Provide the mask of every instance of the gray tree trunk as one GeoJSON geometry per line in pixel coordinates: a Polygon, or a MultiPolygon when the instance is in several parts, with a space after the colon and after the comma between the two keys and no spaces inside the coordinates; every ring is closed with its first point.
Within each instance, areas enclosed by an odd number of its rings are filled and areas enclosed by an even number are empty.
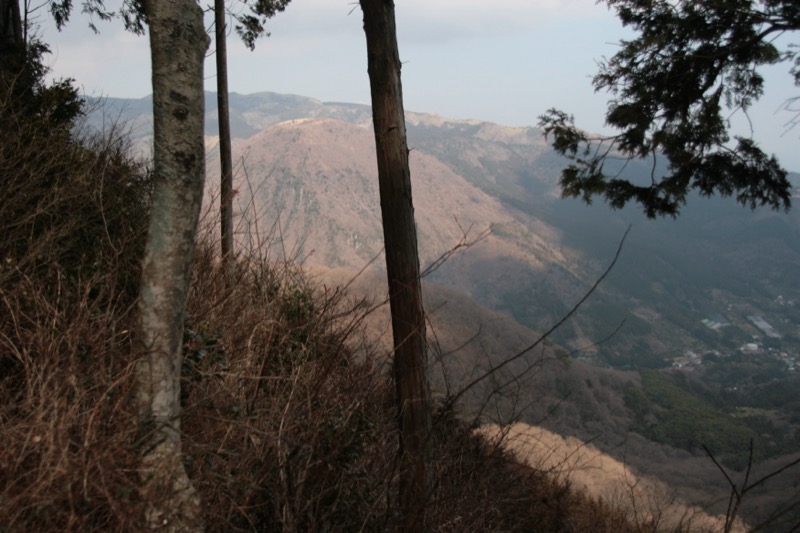
{"type": "Polygon", "coordinates": [[[431,476],[429,466],[431,443],[431,407],[427,371],[426,330],[421,294],[420,272],[412,196],[400,71],[401,66],[397,44],[394,5],[391,0],[360,0],[363,13],[368,55],[368,69],[371,87],[373,119],[376,144],[380,194],[394,344],[394,375],[400,434],[400,471],[399,498],[404,530],[409,531],[423,531],[428,528],[425,509],[430,494],[431,476]]]}
{"type": "Polygon", "coordinates": [[[144,495],[148,503],[147,526],[168,531],[202,531],[202,515],[198,496],[189,479],[182,461],[180,429],[180,385],[184,312],[196,231],[203,191],[205,171],[203,128],[204,119],[203,64],[208,38],[204,30],[202,10],[194,0],[149,0],[145,4],[149,27],[152,67],[154,130],[154,162],[155,184],[152,216],[146,245],[139,299],[137,339],[143,354],[137,365],[138,398],[143,419],[142,462],[141,467],[144,495]]]}
{"type": "Polygon", "coordinates": [[[225,0],[215,0],[215,33],[216,55],[218,113],[221,176],[220,203],[221,254],[224,267],[230,281],[230,276],[233,272],[234,260],[233,221],[233,173],[229,105],[227,70],[227,62],[225,0]]]}

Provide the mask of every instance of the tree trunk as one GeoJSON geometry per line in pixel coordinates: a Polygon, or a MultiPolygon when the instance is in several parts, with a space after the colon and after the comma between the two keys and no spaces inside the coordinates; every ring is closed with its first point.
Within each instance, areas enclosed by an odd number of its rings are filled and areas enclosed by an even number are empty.
{"type": "Polygon", "coordinates": [[[215,29],[218,113],[221,176],[220,203],[221,251],[223,264],[229,280],[233,272],[234,258],[233,227],[233,173],[230,122],[229,115],[229,101],[227,71],[227,58],[225,12],[225,0],[215,0],[215,29]]]}
{"type": "Polygon", "coordinates": [[[368,53],[368,69],[371,87],[373,118],[376,143],[380,194],[394,344],[394,374],[400,433],[400,458],[401,462],[399,498],[404,528],[409,531],[423,531],[427,528],[425,509],[430,492],[431,476],[429,469],[431,422],[430,392],[428,387],[425,321],[421,295],[420,272],[412,197],[400,72],[401,66],[397,45],[394,6],[392,0],[361,0],[368,53]]]}
{"type": "MultiPolygon", "coordinates": [[[[0,91],[3,97],[12,98],[12,90],[26,64],[25,57],[26,51],[22,28],[22,24],[19,6],[19,0],[0,0],[0,91]]],[[[16,92],[21,90],[17,87],[16,92]]]]}
{"type": "Polygon", "coordinates": [[[194,0],[149,1],[144,4],[149,26],[152,68],[154,129],[154,163],[155,185],[151,219],[145,253],[139,299],[137,339],[144,353],[137,365],[138,396],[143,422],[141,469],[144,497],[148,504],[147,527],[169,531],[202,531],[202,515],[198,496],[191,483],[182,462],[180,430],[180,385],[184,312],[197,224],[203,192],[205,169],[203,130],[204,119],[203,64],[208,38],[204,30],[202,10],[194,0]]]}
{"type": "Polygon", "coordinates": [[[9,46],[17,47],[23,45],[23,33],[21,13],[19,5],[19,0],[0,0],[0,48],[5,48],[9,46]]]}

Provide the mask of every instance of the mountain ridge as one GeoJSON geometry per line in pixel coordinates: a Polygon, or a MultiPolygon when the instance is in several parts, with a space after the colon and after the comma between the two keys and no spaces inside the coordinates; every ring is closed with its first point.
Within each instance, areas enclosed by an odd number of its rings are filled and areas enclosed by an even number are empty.
{"type": "MultiPolygon", "coordinates": [[[[572,199],[561,199],[558,182],[564,161],[554,154],[536,128],[509,127],[473,120],[452,120],[433,114],[406,114],[422,256],[426,265],[448,250],[491,228],[491,235],[453,256],[432,275],[435,281],[462,288],[486,306],[509,313],[525,325],[544,331],[570,309],[608,266],[627,227],[632,227],[615,268],[575,318],[554,334],[555,341],[598,364],[668,367],[687,352],[734,351],[762,334],[746,317],[761,316],[782,335],[784,347],[800,353],[800,317],[793,306],[777,303],[800,301],[800,280],[791,274],[800,264],[800,216],[763,210],[747,211],[728,199],[692,197],[677,220],[647,220],[634,206],[613,212],[604,205],[587,206],[572,199]],[[703,324],[712,316],[723,316],[732,327],[714,331],[703,324]]],[[[288,237],[297,253],[321,264],[359,268],[380,255],[381,241],[369,107],[357,104],[329,104],[303,96],[260,93],[253,95],[232,95],[232,113],[252,128],[236,139],[240,212],[245,214],[256,197],[268,228],[280,221],[281,238],[288,237]],[[314,224],[312,215],[326,217],[326,224],[314,224]],[[334,120],[322,127],[317,120],[334,120]],[[292,219],[281,222],[278,212],[292,219]],[[264,179],[271,173],[279,181],[264,179]]],[[[208,137],[210,187],[216,182],[215,137],[208,137]]],[[[215,98],[209,92],[207,124],[214,124],[215,98]]],[[[133,110],[143,107],[143,99],[130,104],[133,110]]],[[[628,171],[644,170],[634,161],[628,171]]],[[[125,101],[108,101],[121,110],[125,101]]],[[[147,130],[142,126],[140,140],[145,143],[147,130]]]]}
{"type": "MultiPolygon", "coordinates": [[[[572,400],[561,399],[559,417],[548,418],[548,411],[530,411],[528,420],[587,440],[595,439],[618,458],[627,456],[626,441],[647,452],[632,461],[644,469],[658,451],[664,457],[657,468],[675,485],[691,494],[702,492],[698,485],[691,488],[670,463],[679,462],[697,471],[704,460],[685,451],[646,445],[645,439],[625,428],[632,420],[624,399],[625,383],[603,374],[605,365],[628,371],[638,367],[668,368],[692,359],[689,354],[712,354],[704,366],[689,366],[672,372],[694,373],[727,384],[718,371],[738,356],[746,359],[734,364],[751,369],[755,356],[740,355],[741,346],[755,344],[773,376],[791,376],[774,354],[800,352],[800,282],[793,274],[800,265],[800,217],[794,212],[746,211],[729,199],[693,198],[677,220],[648,221],[633,207],[614,212],[603,205],[588,206],[559,198],[558,177],[564,162],[550,150],[537,128],[514,128],[473,120],[452,120],[432,114],[407,114],[414,194],[423,267],[455,247],[459,248],[427,280],[464,293],[465,300],[450,294],[457,310],[471,309],[471,300],[516,320],[528,331],[546,331],[575,305],[610,264],[625,230],[633,225],[615,267],[593,295],[552,339],[567,349],[573,361],[571,378],[551,376],[546,391],[551,399],[570,392],[572,400]],[[782,335],[780,340],[766,338],[751,317],[761,317],[782,335]],[[702,321],[718,317],[728,325],[714,330],[702,321]]],[[[267,248],[280,260],[299,260],[307,265],[375,273],[382,269],[380,216],[369,107],[357,104],[326,103],[305,97],[260,93],[232,98],[232,113],[240,125],[234,147],[240,166],[236,180],[240,240],[249,241],[248,227],[257,221],[267,248]]],[[[217,170],[214,135],[207,137],[209,198],[214,198],[217,170]]],[[[742,386],[741,397],[770,385],[765,381],[742,386]]],[[[214,124],[214,107],[210,108],[205,123],[214,124]]],[[[491,330],[500,337],[511,335],[501,328],[491,330]]],[[[707,479],[715,476],[714,468],[703,470],[707,479]]],[[[146,128],[142,127],[140,141],[147,143],[146,128]]],[[[465,360],[478,362],[480,351],[465,360]]]]}
{"type": "MultiPolygon", "coordinates": [[[[745,344],[761,332],[747,322],[746,313],[765,317],[800,352],[800,331],[790,323],[799,319],[789,307],[777,305],[776,301],[800,301],[800,283],[790,274],[800,263],[800,216],[762,210],[746,211],[729,199],[692,197],[678,219],[650,221],[633,206],[619,211],[560,198],[558,180],[564,161],[554,154],[536,128],[509,127],[473,120],[452,120],[433,114],[406,114],[422,254],[426,263],[462,242],[467,229],[474,237],[491,227],[491,234],[466,252],[455,255],[433,275],[436,281],[463,288],[484,305],[509,313],[524,324],[543,331],[568,310],[593,283],[610,262],[627,227],[632,227],[617,265],[579,315],[556,334],[556,340],[574,351],[605,338],[624,322],[622,329],[610,340],[582,354],[600,364],[633,365],[632,352],[646,352],[651,366],[668,366],[684,351],[730,350],[745,344]],[[734,327],[714,332],[703,325],[703,320],[738,309],[743,311],[727,318],[734,327]]],[[[267,199],[271,210],[263,214],[274,222],[279,212],[303,223],[282,225],[282,236],[294,241],[302,255],[314,250],[321,265],[360,267],[380,253],[380,236],[369,107],[357,104],[330,104],[302,96],[260,93],[253,95],[232,95],[232,116],[249,127],[236,138],[237,158],[247,176],[239,172],[240,212],[245,213],[254,192],[261,191],[261,211],[267,199]],[[324,231],[309,221],[314,213],[327,218],[324,231]],[[314,120],[335,120],[321,128],[314,120]],[[263,179],[272,171],[279,183],[263,179]]],[[[208,137],[209,176],[216,175],[215,137],[208,137]]],[[[216,99],[207,92],[207,124],[214,125],[216,99]]],[[[137,115],[139,140],[147,143],[146,115],[137,115]]],[[[114,109],[124,109],[125,101],[108,100],[114,109]]],[[[131,103],[131,112],[143,107],[144,99],[131,103]]],[[[643,169],[633,161],[628,172],[643,169]]]]}

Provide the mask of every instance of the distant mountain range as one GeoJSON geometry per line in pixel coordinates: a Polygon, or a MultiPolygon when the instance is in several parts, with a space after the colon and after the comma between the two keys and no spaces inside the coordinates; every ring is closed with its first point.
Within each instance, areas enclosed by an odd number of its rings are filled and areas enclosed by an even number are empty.
{"type": "MultiPolygon", "coordinates": [[[[800,355],[800,214],[744,209],[730,199],[693,197],[677,219],[648,220],[634,207],[615,212],[600,202],[590,206],[561,198],[557,180],[565,162],[549,148],[539,130],[409,112],[407,116],[414,200],[423,268],[430,267],[426,304],[431,317],[432,364],[440,366],[435,383],[437,391],[459,386],[533,341],[571,310],[609,265],[627,229],[631,228],[616,265],[591,298],[543,346],[514,363],[497,380],[522,372],[533,380],[517,383],[518,389],[497,396],[492,408],[593,442],[642,471],[658,474],[692,502],[727,490],[709,461],[669,447],[658,446],[631,432],[634,422],[625,392],[643,383],[633,368],[667,368],[701,352],[724,358],[746,344],[800,355]],[[543,359],[563,361],[541,366],[543,359]]],[[[370,108],[362,105],[324,102],[300,96],[263,93],[230,96],[236,167],[237,235],[242,247],[253,247],[277,260],[301,261],[324,282],[346,282],[363,270],[350,289],[380,299],[384,289],[381,222],[370,108]]],[[[87,120],[95,128],[110,118],[125,122],[136,147],[147,151],[152,135],[151,99],[127,100],[108,98],[87,120]]],[[[218,181],[216,96],[207,93],[206,140],[208,150],[208,216],[212,218],[218,181]]],[[[625,171],[632,177],[650,170],[632,163],[625,171]]],[[[496,379],[479,390],[484,393],[499,383],[496,379]]]]}
{"type": "MultiPolygon", "coordinates": [[[[600,203],[591,206],[561,198],[557,182],[564,161],[551,151],[537,128],[507,127],[486,122],[453,120],[430,114],[407,113],[415,203],[423,267],[457,244],[491,228],[491,235],[450,258],[428,279],[464,290],[483,305],[512,314],[520,323],[541,331],[548,328],[580,299],[609,263],[628,225],[632,227],[617,265],[595,295],[553,338],[575,354],[597,363],[622,367],[667,366],[687,351],[732,350],[763,335],[747,316],[761,316],[782,335],[782,344],[800,350],[800,220],[796,210],[789,213],[743,209],[731,199],[692,198],[676,220],[647,220],[634,206],[617,212],[600,203]],[[720,317],[731,326],[714,330],[702,321],[720,317]]],[[[370,109],[364,105],[322,102],[301,96],[266,93],[243,95],[231,94],[231,120],[239,169],[238,202],[246,217],[260,216],[260,229],[279,227],[284,249],[313,264],[359,269],[380,255],[382,241],[370,109]]],[[[150,100],[105,100],[104,115],[128,120],[134,138],[146,145],[151,129],[150,100]]],[[[216,131],[216,96],[208,92],[206,126],[209,149],[214,146],[216,131]]],[[[209,150],[209,185],[216,183],[216,152],[209,150]]],[[[628,175],[646,170],[630,164],[628,175]]]]}

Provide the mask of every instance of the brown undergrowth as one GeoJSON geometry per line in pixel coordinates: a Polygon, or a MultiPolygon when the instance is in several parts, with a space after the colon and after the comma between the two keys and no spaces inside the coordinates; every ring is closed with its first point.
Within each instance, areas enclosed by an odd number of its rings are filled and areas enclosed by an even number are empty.
{"type": "MultiPolygon", "coordinates": [[[[233,288],[226,288],[224,276],[208,247],[199,247],[186,330],[183,431],[185,460],[205,507],[208,531],[384,531],[394,529],[395,452],[397,445],[391,387],[379,356],[369,345],[352,342],[362,308],[339,292],[310,287],[296,270],[240,261],[233,288]]],[[[136,472],[137,419],[131,410],[133,385],[125,310],[103,306],[87,297],[52,301],[30,281],[1,289],[4,314],[1,350],[19,364],[2,381],[3,448],[0,463],[0,531],[132,531],[138,529],[141,513],[136,472]]],[[[516,461],[500,447],[490,445],[450,413],[437,413],[435,460],[436,485],[427,510],[436,531],[588,531],[632,531],[620,513],[571,489],[569,485],[516,461]]]]}
{"type": "Polygon", "coordinates": [[[53,299],[27,277],[10,286],[0,288],[0,354],[5,371],[0,381],[0,418],[2,422],[0,454],[0,531],[103,531],[131,527],[137,515],[135,456],[132,445],[136,429],[135,418],[131,412],[131,368],[125,318],[86,297],[53,299]]]}
{"type": "MultiPolygon", "coordinates": [[[[309,286],[297,270],[284,266],[280,275],[258,263],[240,263],[234,286],[227,292],[222,272],[207,249],[197,259],[190,309],[186,360],[199,362],[186,371],[184,427],[184,447],[193,477],[208,509],[207,526],[210,531],[394,531],[397,433],[395,429],[392,387],[384,370],[385,356],[355,333],[369,308],[338,291],[309,286]]],[[[434,531],[634,531],[623,514],[570,488],[569,484],[524,465],[502,448],[485,440],[451,413],[437,412],[434,440],[435,487],[427,509],[434,531]]]]}
{"type": "Polygon", "coordinates": [[[82,112],[81,102],[67,81],[46,88],[37,85],[30,91],[7,88],[0,96],[3,141],[0,145],[0,378],[0,531],[103,531],[133,528],[138,512],[134,445],[137,426],[133,413],[129,325],[149,206],[150,177],[145,165],[129,156],[125,137],[116,133],[76,135],[75,122],[82,112]]]}

